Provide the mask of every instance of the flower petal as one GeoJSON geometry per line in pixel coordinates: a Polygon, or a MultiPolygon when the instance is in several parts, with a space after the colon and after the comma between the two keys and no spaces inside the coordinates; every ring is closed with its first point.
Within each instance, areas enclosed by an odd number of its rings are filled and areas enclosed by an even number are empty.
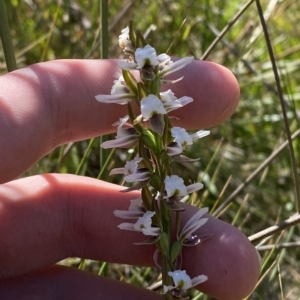
{"type": "Polygon", "coordinates": [[[134,224],[132,223],[125,222],[120,224],[118,226],[116,226],[122,230],[126,230],[135,231],[134,226],[134,224]]]}
{"type": "Polygon", "coordinates": [[[192,163],[196,162],[200,160],[199,158],[193,159],[187,157],[183,155],[174,155],[172,156],[173,160],[174,160],[178,162],[185,163],[192,163]]]}
{"type": "Polygon", "coordinates": [[[183,231],[184,231],[189,228],[192,224],[201,219],[202,216],[208,212],[208,208],[206,207],[204,208],[203,208],[197,211],[186,223],[182,230],[183,231]]]}
{"type": "Polygon", "coordinates": [[[127,136],[120,138],[114,139],[116,140],[111,140],[103,142],[100,146],[104,149],[115,148],[130,148],[137,143],[137,142],[139,138],[136,134],[136,136],[127,136]]]}
{"type": "Polygon", "coordinates": [[[149,127],[154,131],[160,135],[162,136],[164,131],[165,125],[164,116],[160,114],[152,116],[149,120],[149,127]]]}
{"type": "Polygon", "coordinates": [[[187,188],[187,193],[189,194],[193,192],[197,191],[203,188],[204,185],[201,183],[193,183],[195,184],[188,185],[187,188]]]}
{"type": "Polygon", "coordinates": [[[192,280],[192,287],[193,287],[208,280],[208,277],[205,275],[201,275],[194,277],[192,280]]]}
{"type": "Polygon", "coordinates": [[[165,181],[165,188],[167,195],[167,197],[179,196],[183,196],[187,195],[187,188],[184,184],[183,179],[176,175],[172,175],[170,176],[166,176],[165,181]]]}
{"type": "Polygon", "coordinates": [[[173,142],[169,144],[167,148],[167,154],[170,156],[176,156],[180,155],[183,151],[182,147],[177,143],[175,142],[173,142]]]}
{"type": "Polygon", "coordinates": [[[184,291],[192,287],[192,281],[190,277],[186,272],[185,270],[176,270],[172,272],[168,272],[168,275],[172,278],[175,285],[175,288],[179,288],[184,291]]]}
{"type": "Polygon", "coordinates": [[[137,65],[138,64],[130,62],[124,61],[118,61],[118,66],[120,69],[127,70],[131,70],[136,69],[137,65]]]}
{"type": "Polygon", "coordinates": [[[159,77],[163,77],[179,70],[183,68],[194,60],[194,58],[193,56],[189,56],[181,59],[168,65],[162,69],[163,70],[159,72],[159,77]]]}
{"type": "Polygon", "coordinates": [[[201,138],[206,136],[210,134],[210,131],[200,130],[201,131],[197,131],[196,133],[190,135],[193,141],[194,141],[201,138]]]}
{"type": "Polygon", "coordinates": [[[105,103],[112,103],[119,104],[123,105],[128,103],[130,100],[134,98],[135,97],[131,94],[115,94],[111,95],[99,95],[95,96],[95,97],[98,102],[105,103]]]}
{"type": "Polygon", "coordinates": [[[192,224],[183,231],[185,232],[182,232],[184,238],[189,238],[193,232],[194,232],[202,226],[208,221],[208,218],[203,218],[201,219],[196,222],[192,224]]]}
{"type": "Polygon", "coordinates": [[[152,94],[151,94],[146,97],[144,97],[141,101],[141,112],[143,117],[146,121],[150,119],[153,115],[158,114],[166,114],[167,112],[164,107],[162,101],[156,96],[152,94]]]}
{"type": "Polygon", "coordinates": [[[125,168],[115,168],[111,170],[109,174],[109,176],[119,174],[124,174],[125,168]]]}
{"type": "Polygon", "coordinates": [[[146,184],[147,186],[148,180],[144,181],[141,181],[137,182],[130,187],[120,191],[121,192],[128,192],[132,191],[139,190],[145,186],[146,184]]]}
{"type": "Polygon", "coordinates": [[[148,169],[139,169],[133,174],[131,174],[124,176],[124,180],[127,182],[136,182],[145,181],[149,179],[150,178],[150,174],[148,169]],[[148,171],[145,171],[146,170],[148,171]]]}
{"type": "Polygon", "coordinates": [[[149,45],[146,45],[146,46],[142,48],[142,47],[136,49],[135,55],[135,59],[137,63],[137,68],[140,69],[144,67],[146,65],[144,64],[155,66],[159,64],[159,62],[157,58],[156,49],[149,45]]]}
{"type": "Polygon", "coordinates": [[[120,210],[116,210],[113,212],[116,217],[124,219],[138,219],[138,218],[143,216],[144,212],[138,211],[126,211],[120,210]]]}
{"type": "Polygon", "coordinates": [[[172,127],[171,130],[171,134],[174,139],[174,142],[178,143],[183,148],[187,145],[192,145],[193,141],[191,137],[184,128],[178,127],[172,127]]]}

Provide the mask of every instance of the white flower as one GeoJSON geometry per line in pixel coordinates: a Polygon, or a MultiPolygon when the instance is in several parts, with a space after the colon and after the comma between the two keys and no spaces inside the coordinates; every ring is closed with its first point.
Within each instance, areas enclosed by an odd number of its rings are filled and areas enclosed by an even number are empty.
{"type": "MultiPolygon", "coordinates": [[[[165,61],[167,62],[160,72],[158,73],[158,77],[162,78],[183,68],[187,65],[191,63],[194,59],[193,55],[189,57],[186,57],[174,62],[169,60],[165,61]]],[[[168,58],[166,57],[165,57],[166,59],[168,58]]]]}
{"type": "Polygon", "coordinates": [[[171,130],[171,134],[174,139],[174,143],[175,142],[181,146],[183,148],[187,145],[192,145],[193,141],[192,138],[187,132],[184,128],[176,127],[172,127],[171,130]]]}
{"type": "Polygon", "coordinates": [[[131,42],[129,38],[129,28],[128,26],[121,31],[121,35],[119,35],[119,46],[123,49],[124,53],[128,54],[132,54],[133,52],[133,50],[131,42]]]}
{"type": "Polygon", "coordinates": [[[141,162],[143,158],[137,157],[129,162],[128,160],[123,168],[118,168],[112,169],[109,175],[121,174],[125,175],[124,180],[128,182],[134,182],[145,181],[149,179],[150,178],[150,174],[148,169],[144,168],[138,168],[139,163],[141,162]]]}
{"type": "Polygon", "coordinates": [[[184,183],[183,179],[176,175],[172,175],[170,176],[166,176],[165,181],[165,189],[168,197],[177,196],[183,196],[187,195],[187,189],[184,183]]]}
{"type": "Polygon", "coordinates": [[[166,114],[167,112],[161,100],[156,96],[152,94],[149,95],[141,100],[141,112],[143,117],[145,121],[149,120],[150,118],[157,114],[166,114]]]}
{"type": "Polygon", "coordinates": [[[99,95],[95,96],[95,97],[98,102],[105,103],[114,103],[123,105],[126,104],[133,99],[134,99],[135,95],[131,93],[130,92],[124,82],[124,79],[122,75],[121,75],[118,80],[114,80],[114,83],[111,90],[111,94],[109,95],[99,95]]]}
{"type": "Polygon", "coordinates": [[[149,45],[144,46],[146,47],[141,48],[137,48],[135,54],[135,60],[137,64],[137,68],[140,69],[146,65],[148,65],[155,66],[159,64],[158,58],[157,57],[156,50],[152,47],[149,45]]]}
{"type": "Polygon", "coordinates": [[[193,102],[193,100],[191,97],[185,96],[182,97],[178,99],[170,89],[168,91],[162,92],[160,94],[161,100],[167,112],[169,112],[182,107],[189,103],[193,102]]]}
{"type": "Polygon", "coordinates": [[[135,62],[121,61],[118,62],[118,67],[124,70],[127,70],[142,69],[145,65],[154,67],[159,64],[159,61],[155,49],[149,45],[144,46],[146,47],[141,48],[137,48],[134,55],[136,63],[135,62]]]}
{"type": "Polygon", "coordinates": [[[145,235],[156,236],[160,233],[160,228],[156,227],[151,227],[152,223],[152,219],[151,219],[155,214],[155,212],[149,211],[148,211],[143,214],[143,216],[139,217],[136,223],[121,223],[118,227],[123,230],[128,230],[141,232],[145,235]]]}
{"type": "Polygon", "coordinates": [[[145,212],[145,208],[141,197],[139,197],[139,198],[131,200],[130,201],[131,203],[128,209],[130,211],[136,211],[145,212]]]}
{"type": "Polygon", "coordinates": [[[189,245],[189,241],[192,245],[197,245],[197,240],[195,244],[194,241],[192,234],[194,232],[202,226],[207,222],[208,218],[202,218],[203,215],[208,212],[208,208],[202,208],[189,219],[182,229],[177,239],[182,242],[183,245],[189,245]]]}
{"type": "Polygon", "coordinates": [[[167,293],[167,292],[175,289],[184,292],[190,288],[191,288],[199,284],[204,282],[208,279],[206,275],[201,275],[197,276],[192,279],[187,274],[185,270],[176,270],[173,272],[168,272],[168,275],[173,278],[174,286],[163,286],[163,293],[167,293]]]}
{"type": "Polygon", "coordinates": [[[174,139],[174,141],[184,149],[186,145],[192,145],[193,141],[206,136],[209,135],[210,131],[201,130],[193,134],[189,135],[185,129],[180,127],[174,127],[172,128],[171,129],[171,134],[174,139]]]}
{"type": "Polygon", "coordinates": [[[118,125],[117,133],[116,138],[115,140],[106,141],[101,144],[101,147],[105,149],[110,148],[114,148],[118,147],[123,148],[129,148],[136,144],[139,138],[134,128],[130,127],[131,128],[123,128],[123,125],[127,125],[132,126],[126,122],[129,120],[129,116],[125,116],[124,118],[120,118],[120,121],[113,124],[113,126],[118,125]]]}
{"type": "Polygon", "coordinates": [[[167,194],[167,198],[176,197],[183,197],[192,192],[199,190],[203,188],[203,184],[199,183],[195,183],[188,186],[185,186],[183,179],[176,175],[172,175],[170,176],[166,176],[165,181],[165,189],[167,194]]]}
{"type": "Polygon", "coordinates": [[[145,212],[145,210],[142,199],[140,196],[139,198],[132,200],[130,200],[131,203],[128,209],[129,210],[116,210],[113,212],[115,216],[120,218],[127,219],[137,219],[140,217],[142,217],[145,212]]]}

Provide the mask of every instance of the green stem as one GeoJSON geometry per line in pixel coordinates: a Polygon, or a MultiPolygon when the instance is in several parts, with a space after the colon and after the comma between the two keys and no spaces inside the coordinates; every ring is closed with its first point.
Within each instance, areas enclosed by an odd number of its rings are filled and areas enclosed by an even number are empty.
{"type": "Polygon", "coordinates": [[[166,204],[162,199],[161,204],[161,215],[163,227],[163,231],[167,234],[169,241],[169,248],[167,252],[163,253],[162,254],[162,277],[163,285],[169,286],[170,282],[170,278],[168,274],[169,271],[175,271],[172,269],[172,265],[170,257],[171,234],[171,211],[167,208],[166,204]]]}
{"type": "MultiPolygon", "coordinates": [[[[100,166],[101,168],[101,172],[100,170],[98,177],[97,175],[97,179],[101,179],[105,170],[107,170],[108,163],[110,162],[113,155],[115,151],[115,148],[113,148],[109,154],[109,155],[106,160],[104,164],[102,165],[104,166],[100,166]]],[[[102,151],[102,148],[101,149],[102,151]]]]}
{"type": "Polygon", "coordinates": [[[78,268],[79,270],[83,270],[84,268],[86,259],[85,258],[81,258],[80,264],[79,264],[78,268]]]}
{"type": "Polygon", "coordinates": [[[0,0],[0,33],[5,59],[8,72],[9,72],[13,71],[17,69],[16,58],[15,60],[14,50],[10,34],[9,28],[9,24],[7,16],[6,6],[5,5],[4,0],[0,0]]]}
{"type": "Polygon", "coordinates": [[[101,274],[102,276],[108,264],[106,263],[108,262],[103,262],[100,269],[98,273],[99,277],[101,274]]]}
{"type": "Polygon", "coordinates": [[[101,11],[101,21],[102,25],[101,44],[101,58],[104,59],[108,58],[108,48],[109,43],[108,30],[108,5],[107,0],[102,0],[100,1],[101,11]]]}
{"type": "Polygon", "coordinates": [[[94,139],[92,138],[89,143],[87,149],[86,149],[84,154],[75,173],[77,175],[78,175],[81,169],[83,164],[87,157],[89,152],[90,152],[91,147],[93,143],[94,139]]]}

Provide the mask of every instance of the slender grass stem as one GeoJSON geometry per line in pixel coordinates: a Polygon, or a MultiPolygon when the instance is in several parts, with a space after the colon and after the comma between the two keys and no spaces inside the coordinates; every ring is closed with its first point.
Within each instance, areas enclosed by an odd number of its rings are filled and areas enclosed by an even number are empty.
{"type": "Polygon", "coordinates": [[[276,225],[270,227],[259,232],[255,234],[250,236],[249,239],[252,243],[260,240],[266,237],[273,235],[278,232],[295,225],[299,223],[300,223],[300,215],[298,214],[276,225]]]}
{"type": "Polygon", "coordinates": [[[53,32],[53,30],[54,30],[58,15],[62,2],[62,0],[59,0],[57,6],[56,11],[54,16],[53,21],[50,28],[49,35],[47,36],[46,45],[44,48],[43,53],[42,53],[40,61],[44,61],[46,56],[46,55],[49,45],[53,32]]]}
{"type": "Polygon", "coordinates": [[[102,167],[101,165],[101,169],[97,177],[97,179],[101,179],[104,173],[104,172],[107,168],[108,164],[111,160],[115,152],[115,148],[114,148],[110,151],[109,155],[106,160],[104,164],[103,165],[102,167]]]}
{"type": "Polygon", "coordinates": [[[12,42],[9,28],[9,24],[8,20],[6,7],[5,2],[4,0],[0,0],[0,33],[5,59],[6,64],[8,72],[9,72],[13,71],[17,69],[17,65],[14,53],[14,48],[12,42]]]}
{"type": "Polygon", "coordinates": [[[200,59],[203,60],[207,59],[207,58],[212,51],[218,43],[225,35],[229,30],[238,20],[244,13],[248,8],[254,1],[255,0],[249,0],[238,12],[228,23],[223,29],[220,33],[211,44],[209,47],[201,57],[200,59]]]}
{"type": "Polygon", "coordinates": [[[288,121],[286,109],[283,96],[283,92],[281,87],[280,80],[275,57],[267,26],[264,17],[261,5],[259,0],[256,0],[256,4],[259,15],[263,30],[269,55],[271,62],[274,75],[275,79],[281,106],[283,117],[287,138],[289,147],[291,163],[292,165],[293,176],[296,194],[297,204],[298,208],[298,212],[300,212],[300,190],[298,177],[297,170],[297,165],[293,146],[292,141],[291,133],[288,121]]]}
{"type": "Polygon", "coordinates": [[[98,274],[99,276],[103,274],[108,264],[106,263],[108,262],[103,262],[100,269],[99,270],[98,274]]]}
{"type": "MultiPolygon", "coordinates": [[[[220,216],[224,210],[226,206],[230,204],[235,198],[252,180],[263,170],[288,146],[289,141],[285,141],[282,145],[271,154],[257,169],[249,175],[245,181],[235,189],[225,201],[214,211],[213,216],[220,216]]],[[[293,141],[296,138],[300,135],[300,130],[299,128],[291,137],[293,141]]]]}
{"type": "Polygon", "coordinates": [[[81,169],[83,164],[86,160],[88,156],[88,154],[90,151],[92,145],[94,141],[94,139],[92,138],[89,143],[87,149],[86,149],[84,154],[79,164],[75,173],[77,175],[78,175],[81,169]]]}
{"type": "Polygon", "coordinates": [[[108,58],[109,39],[108,32],[108,5],[107,0],[102,0],[100,1],[101,11],[101,20],[102,26],[101,33],[102,31],[101,38],[101,58],[103,59],[108,58]]]}

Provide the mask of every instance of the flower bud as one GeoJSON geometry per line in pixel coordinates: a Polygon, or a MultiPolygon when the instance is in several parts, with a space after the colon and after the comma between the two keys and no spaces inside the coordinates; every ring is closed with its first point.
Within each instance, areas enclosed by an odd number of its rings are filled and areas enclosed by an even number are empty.
{"type": "Polygon", "coordinates": [[[142,193],[142,200],[144,205],[146,209],[147,210],[151,210],[152,207],[151,206],[153,197],[148,187],[146,185],[144,188],[143,186],[142,193]]]}
{"type": "Polygon", "coordinates": [[[126,70],[122,70],[122,74],[127,87],[130,91],[132,93],[135,95],[137,94],[137,82],[135,78],[130,71],[126,70]]]}
{"type": "Polygon", "coordinates": [[[161,182],[160,178],[157,174],[153,174],[151,177],[150,181],[150,185],[155,189],[158,191],[160,190],[161,186],[161,182]]]}
{"type": "Polygon", "coordinates": [[[161,80],[159,78],[155,78],[151,83],[151,94],[158,95],[160,91],[161,85],[161,80]]]}
{"type": "Polygon", "coordinates": [[[156,152],[158,147],[157,146],[155,137],[151,131],[146,129],[146,130],[143,131],[142,134],[141,138],[146,147],[155,152],[156,152]]]}
{"type": "Polygon", "coordinates": [[[159,246],[162,253],[164,254],[168,253],[169,249],[169,239],[168,235],[164,232],[162,232],[161,235],[161,237],[159,241],[159,246]]]}
{"type": "Polygon", "coordinates": [[[173,261],[179,256],[182,251],[182,245],[180,241],[176,240],[172,245],[171,248],[171,252],[170,256],[172,261],[173,261]]]}

